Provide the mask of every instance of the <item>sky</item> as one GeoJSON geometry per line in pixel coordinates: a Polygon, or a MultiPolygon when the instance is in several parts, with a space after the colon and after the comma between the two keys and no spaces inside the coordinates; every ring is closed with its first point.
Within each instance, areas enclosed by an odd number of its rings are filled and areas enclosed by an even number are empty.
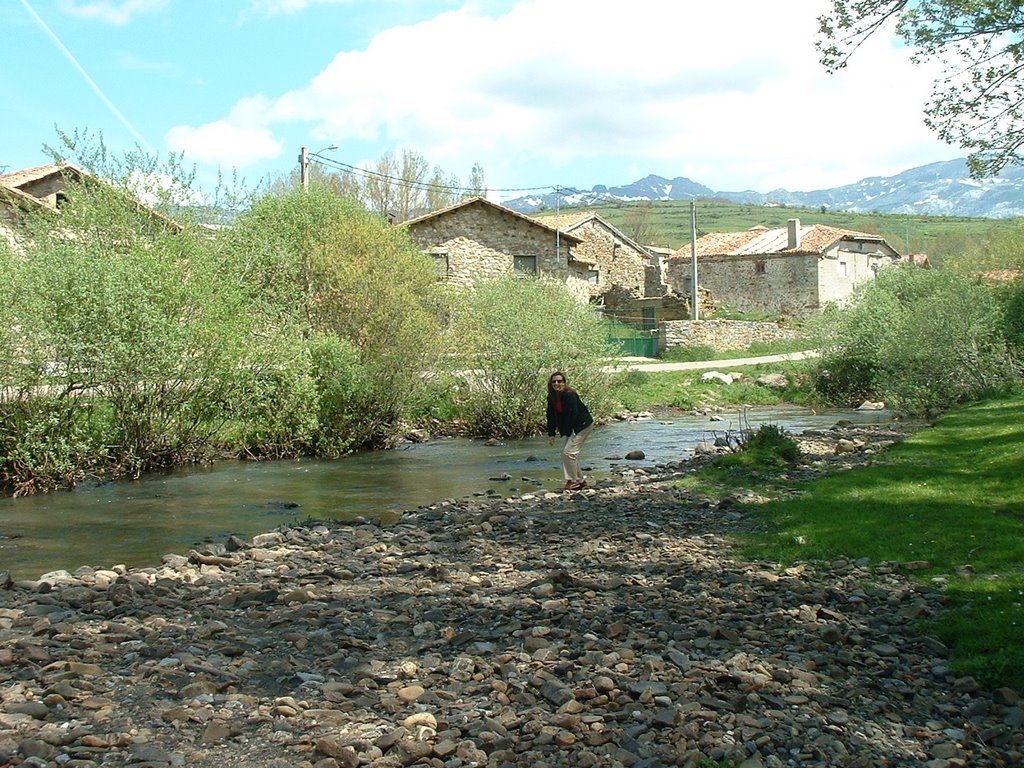
{"type": "Polygon", "coordinates": [[[828,9],[829,0],[720,0],[708,4],[673,0],[129,0],[4,0],[0,5],[0,69],[5,119],[0,122],[0,173],[51,162],[46,146],[59,147],[58,131],[99,137],[114,154],[140,149],[162,159],[179,152],[202,184],[233,172],[252,188],[294,171],[302,148],[333,163],[365,168],[386,153],[413,152],[465,183],[478,162],[495,199],[514,198],[526,191],[624,185],[650,175],[685,177],[719,191],[808,191],[838,186],[967,154],[942,142],[924,126],[923,112],[937,73],[913,62],[894,35],[877,35],[836,75],[825,72],[815,48],[817,17],[828,9]]]}

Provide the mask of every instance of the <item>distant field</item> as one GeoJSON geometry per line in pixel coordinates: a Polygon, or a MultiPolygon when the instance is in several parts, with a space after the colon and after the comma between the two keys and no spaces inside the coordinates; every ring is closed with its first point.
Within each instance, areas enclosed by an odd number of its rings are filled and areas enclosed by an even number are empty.
{"type": "MultiPolygon", "coordinates": [[[[784,226],[789,218],[799,218],[802,224],[821,224],[881,235],[900,253],[926,253],[938,265],[946,255],[963,253],[967,248],[986,241],[995,234],[1016,227],[1016,220],[985,219],[981,218],[897,215],[874,213],[823,212],[819,210],[779,206],[744,205],[716,199],[698,199],[696,203],[698,236],[711,232],[741,231],[759,224],[772,228],[784,226]]],[[[582,206],[583,209],[596,211],[625,233],[634,236],[638,221],[642,221],[651,236],[644,238],[644,243],[670,247],[676,249],[689,244],[691,236],[690,201],[658,201],[650,203],[625,203],[582,206]]]]}

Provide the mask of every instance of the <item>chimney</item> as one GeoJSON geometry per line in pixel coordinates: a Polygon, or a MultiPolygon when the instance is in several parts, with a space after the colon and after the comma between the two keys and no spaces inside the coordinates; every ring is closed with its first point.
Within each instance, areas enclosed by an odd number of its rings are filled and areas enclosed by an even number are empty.
{"type": "Polygon", "coordinates": [[[797,249],[800,245],[800,220],[795,218],[788,220],[788,242],[787,249],[797,249]]]}

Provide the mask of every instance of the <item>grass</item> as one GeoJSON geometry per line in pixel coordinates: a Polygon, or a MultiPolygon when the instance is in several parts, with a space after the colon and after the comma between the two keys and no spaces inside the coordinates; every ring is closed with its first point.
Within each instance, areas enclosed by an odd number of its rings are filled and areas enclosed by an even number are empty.
{"type": "Polygon", "coordinates": [[[687,410],[747,405],[768,406],[789,403],[806,405],[817,402],[818,397],[809,383],[809,373],[815,361],[790,361],[781,363],[739,366],[722,366],[727,371],[737,371],[744,374],[744,378],[729,385],[716,381],[702,381],[703,371],[648,372],[635,370],[616,374],[612,386],[612,397],[627,410],[646,410],[664,408],[687,410]],[[755,379],[765,373],[785,373],[790,383],[786,389],[779,390],[755,384],[755,379]]]}
{"type": "MultiPolygon", "coordinates": [[[[869,468],[834,474],[803,485],[798,496],[774,500],[754,510],[764,526],[758,535],[744,538],[742,552],[750,558],[786,563],[802,560],[826,560],[841,556],[875,562],[928,562],[928,569],[912,572],[923,581],[940,580],[949,600],[944,613],[923,629],[936,633],[951,649],[951,667],[960,674],[970,674],[988,687],[1008,686],[1024,691],[1024,524],[1024,476],[1021,455],[1024,439],[1024,396],[1019,395],[960,408],[880,456],[869,468]]],[[[722,480],[721,469],[716,469],[704,481],[722,480]]],[[[771,488],[764,474],[754,480],[771,488]]]]}

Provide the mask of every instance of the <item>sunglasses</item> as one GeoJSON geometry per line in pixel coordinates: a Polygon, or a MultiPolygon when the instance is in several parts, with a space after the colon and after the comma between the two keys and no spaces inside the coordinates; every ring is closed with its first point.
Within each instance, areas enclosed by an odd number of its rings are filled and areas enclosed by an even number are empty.
{"type": "Polygon", "coordinates": [[[560,384],[558,383],[564,384],[566,380],[562,379],[552,379],[551,382],[553,384],[560,384]]]}

